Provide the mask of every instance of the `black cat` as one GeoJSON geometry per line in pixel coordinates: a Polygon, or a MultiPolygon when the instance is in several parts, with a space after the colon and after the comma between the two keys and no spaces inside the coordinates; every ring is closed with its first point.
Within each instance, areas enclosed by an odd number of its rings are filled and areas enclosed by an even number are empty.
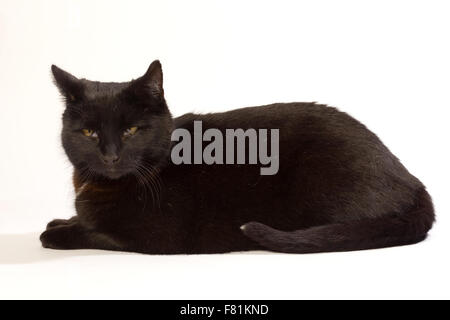
{"type": "Polygon", "coordinates": [[[407,171],[375,135],[355,119],[333,108],[312,103],[275,104],[212,114],[189,114],[173,119],[164,98],[162,69],[159,61],[154,61],[142,78],[126,83],[104,83],[79,79],[52,65],[55,82],[67,102],[63,117],[62,144],[74,168],[75,203],[77,215],[69,220],[53,220],[40,238],[44,247],[58,249],[82,249],[86,248],[127,251],[155,254],[217,253],[262,249],[294,253],[359,250],[411,244],[424,240],[434,221],[433,205],[424,185],[407,171]],[[203,130],[214,128],[225,134],[227,128],[279,129],[279,169],[275,175],[261,175],[259,164],[174,164],[171,160],[171,132],[182,127],[193,134],[195,120],[202,121],[203,130]]]}

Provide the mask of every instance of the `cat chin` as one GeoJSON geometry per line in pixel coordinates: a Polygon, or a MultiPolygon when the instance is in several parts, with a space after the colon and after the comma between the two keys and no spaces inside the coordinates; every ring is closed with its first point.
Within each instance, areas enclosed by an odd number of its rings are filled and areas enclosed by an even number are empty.
{"type": "Polygon", "coordinates": [[[104,175],[104,177],[110,180],[117,180],[125,176],[121,174],[116,174],[118,175],[104,175]]]}
{"type": "MultiPolygon", "coordinates": [[[[132,171],[122,169],[115,169],[109,170],[105,168],[98,168],[96,169],[92,167],[90,167],[88,177],[88,181],[90,176],[93,180],[118,180],[132,174],[132,171]]],[[[76,167],[78,168],[78,172],[85,172],[86,167],[84,166],[79,166],[81,167],[76,167]]]]}
{"type": "Polygon", "coordinates": [[[112,180],[116,180],[122,178],[127,175],[126,173],[118,172],[106,172],[108,173],[103,173],[102,176],[108,179],[112,180]]]}
{"type": "Polygon", "coordinates": [[[95,171],[96,175],[104,179],[113,180],[117,180],[126,176],[129,175],[129,172],[126,172],[117,170],[111,171],[113,170],[98,170],[100,171],[95,171]]]}

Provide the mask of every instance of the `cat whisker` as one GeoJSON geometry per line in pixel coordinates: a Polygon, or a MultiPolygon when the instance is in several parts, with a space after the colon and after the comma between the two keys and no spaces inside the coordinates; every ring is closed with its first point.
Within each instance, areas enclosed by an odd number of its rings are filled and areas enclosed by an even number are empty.
{"type": "Polygon", "coordinates": [[[146,162],[136,161],[135,164],[136,173],[135,176],[139,176],[138,180],[145,188],[145,190],[149,190],[151,194],[154,209],[156,205],[158,209],[160,209],[161,197],[162,185],[162,181],[154,167],[146,162]]]}
{"type": "Polygon", "coordinates": [[[140,177],[139,181],[140,181],[142,186],[144,187],[144,191],[150,191],[151,196],[153,205],[155,205],[156,199],[154,188],[152,184],[150,182],[149,184],[149,179],[146,173],[140,165],[136,166],[136,171],[139,175],[140,177]]]}
{"type": "Polygon", "coordinates": [[[161,184],[157,178],[156,177],[155,173],[149,168],[144,166],[140,166],[140,167],[145,173],[150,183],[154,189],[156,194],[156,200],[158,205],[160,204],[160,200],[161,184]]]}

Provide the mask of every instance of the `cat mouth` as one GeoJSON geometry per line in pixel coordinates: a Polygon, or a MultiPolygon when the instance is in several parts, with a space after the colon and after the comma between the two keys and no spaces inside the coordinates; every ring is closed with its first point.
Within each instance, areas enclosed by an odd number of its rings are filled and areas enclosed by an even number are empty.
{"type": "Polygon", "coordinates": [[[113,179],[117,179],[125,175],[125,172],[114,167],[106,167],[104,171],[104,175],[108,178],[113,179]]]}

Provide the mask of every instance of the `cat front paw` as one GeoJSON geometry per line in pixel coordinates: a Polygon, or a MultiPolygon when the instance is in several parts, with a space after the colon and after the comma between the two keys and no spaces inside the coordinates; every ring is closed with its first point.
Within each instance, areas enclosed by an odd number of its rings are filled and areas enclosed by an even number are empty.
{"type": "MultiPolygon", "coordinates": [[[[40,236],[40,240],[42,245],[44,248],[57,249],[62,249],[59,244],[58,238],[57,237],[57,233],[51,231],[53,230],[48,228],[47,226],[47,230],[43,232],[40,236]]],[[[54,229],[55,225],[53,225],[54,229]]]]}
{"type": "Polygon", "coordinates": [[[79,247],[79,243],[81,235],[76,224],[70,224],[64,225],[60,224],[49,229],[43,232],[40,236],[40,240],[44,248],[57,249],[74,249],[79,247]]]}
{"type": "Polygon", "coordinates": [[[48,230],[55,227],[66,225],[70,225],[77,222],[77,217],[73,217],[70,219],[55,219],[49,222],[46,227],[46,230],[48,230]]]}

